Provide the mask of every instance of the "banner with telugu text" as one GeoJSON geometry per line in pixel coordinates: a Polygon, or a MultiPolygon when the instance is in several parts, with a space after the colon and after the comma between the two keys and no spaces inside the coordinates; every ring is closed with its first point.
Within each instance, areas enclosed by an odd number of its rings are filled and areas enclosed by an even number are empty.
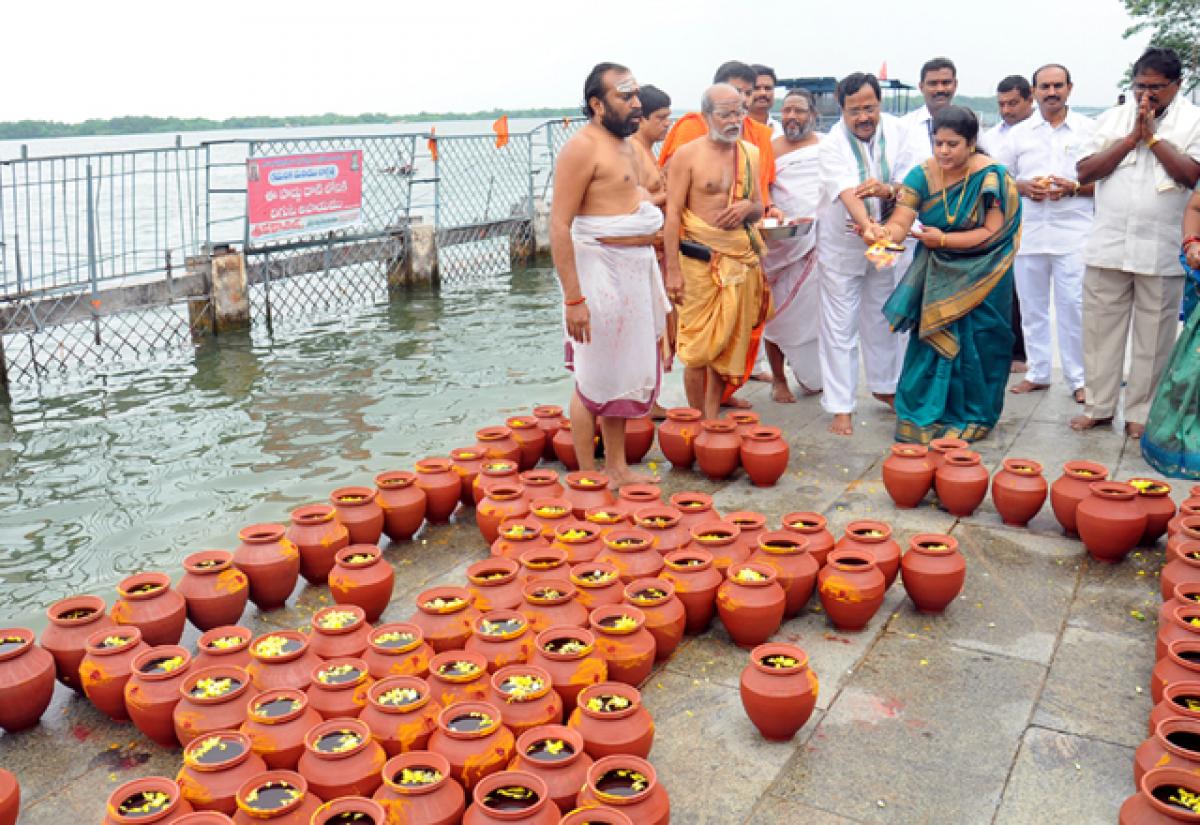
{"type": "Polygon", "coordinates": [[[250,242],[280,239],[353,227],[362,222],[362,151],[355,150],[270,157],[255,157],[247,160],[247,211],[250,242]]]}

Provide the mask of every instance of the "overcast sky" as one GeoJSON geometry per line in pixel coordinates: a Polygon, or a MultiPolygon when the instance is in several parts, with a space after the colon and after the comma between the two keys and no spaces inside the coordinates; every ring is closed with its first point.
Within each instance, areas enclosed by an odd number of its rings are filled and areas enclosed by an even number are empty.
{"type": "Polygon", "coordinates": [[[948,55],[958,64],[961,93],[991,95],[999,78],[1055,61],[1068,65],[1075,79],[1075,103],[1107,106],[1115,100],[1118,80],[1149,38],[1121,39],[1128,22],[1120,0],[1027,0],[948,2],[788,0],[664,2],[660,0],[509,0],[394,0],[390,2],[295,0],[211,0],[201,3],[127,1],[113,3],[18,0],[4,5],[5,42],[0,49],[0,120],[47,119],[68,121],[133,114],[223,117],[236,115],[443,111],[576,105],[586,73],[594,62],[613,60],[631,66],[640,82],[658,85],[674,97],[677,112],[692,109],[717,64],[731,58],[774,65],[780,76],[843,75],[854,70],[877,71],[885,59],[891,77],[915,82],[920,64],[931,55],[948,55]]]}

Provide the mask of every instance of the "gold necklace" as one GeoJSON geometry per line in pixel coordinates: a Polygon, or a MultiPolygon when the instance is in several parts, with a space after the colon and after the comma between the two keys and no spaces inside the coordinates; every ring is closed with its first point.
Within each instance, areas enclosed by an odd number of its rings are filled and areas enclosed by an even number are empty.
{"type": "Polygon", "coordinates": [[[961,182],[963,184],[958,203],[955,208],[954,213],[950,212],[946,196],[946,190],[945,177],[940,167],[938,167],[939,176],[941,184],[941,198],[944,211],[947,217],[948,225],[953,226],[964,201],[967,188],[966,185],[969,179],[970,175],[969,167],[961,182]]]}

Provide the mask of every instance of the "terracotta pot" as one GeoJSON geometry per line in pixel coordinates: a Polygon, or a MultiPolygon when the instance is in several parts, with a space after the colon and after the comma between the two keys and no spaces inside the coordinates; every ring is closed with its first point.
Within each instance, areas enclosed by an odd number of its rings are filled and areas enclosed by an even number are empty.
{"type": "Polygon", "coordinates": [[[437,718],[437,729],[430,739],[429,750],[445,756],[450,765],[451,775],[469,791],[484,777],[503,770],[511,760],[515,744],[515,738],[509,729],[502,724],[500,709],[486,702],[464,702],[444,708],[437,718]]]}
{"type": "Polygon", "coordinates": [[[573,515],[578,519],[582,519],[587,509],[600,506],[609,507],[615,504],[616,498],[610,488],[609,478],[603,473],[591,471],[581,472],[569,472],[566,477],[567,488],[562,496],[571,503],[573,515]]]}
{"type": "Polygon", "coordinates": [[[1183,640],[1170,643],[1167,647],[1167,655],[1156,662],[1151,675],[1151,695],[1154,705],[1161,701],[1164,689],[1175,682],[1184,681],[1200,681],[1200,641],[1183,640]]]}
{"type": "Polygon", "coordinates": [[[1181,583],[1172,588],[1172,597],[1168,600],[1164,600],[1158,611],[1156,627],[1161,628],[1169,622],[1171,614],[1177,607],[1192,607],[1200,604],[1200,581],[1190,583],[1181,583]]]}
{"type": "Polygon", "coordinates": [[[40,646],[51,654],[54,660],[58,680],[75,691],[83,691],[78,671],[86,650],[87,638],[101,630],[116,627],[115,623],[105,613],[106,605],[103,599],[90,595],[66,598],[55,602],[47,609],[46,614],[49,623],[40,636],[40,646]]]}
{"type": "Polygon", "coordinates": [[[340,605],[356,605],[363,609],[369,622],[377,621],[390,602],[394,586],[395,572],[391,564],[384,559],[381,551],[376,545],[352,544],[336,554],[334,568],[329,577],[329,589],[334,602],[340,605]]]}
{"type": "Polygon", "coordinates": [[[323,608],[314,613],[310,622],[312,632],[310,636],[310,650],[322,659],[349,658],[359,658],[365,652],[372,628],[366,620],[366,613],[360,606],[347,604],[323,608]]]}
{"type": "Polygon", "coordinates": [[[540,777],[520,771],[508,770],[486,777],[473,790],[474,804],[467,809],[462,825],[558,825],[560,812],[550,799],[547,787],[540,777]]]}
{"type": "Polygon", "coordinates": [[[655,438],[655,423],[649,416],[637,418],[625,418],[625,437],[624,448],[626,460],[629,465],[639,464],[653,445],[655,438]]]}
{"type": "Polygon", "coordinates": [[[479,476],[485,457],[483,451],[472,446],[452,449],[449,453],[453,471],[460,477],[460,494],[459,498],[462,504],[469,506],[473,506],[475,502],[474,493],[474,485],[479,476]]]}
{"type": "Polygon", "coordinates": [[[577,730],[558,724],[550,724],[531,729],[520,735],[516,743],[516,758],[513,765],[516,769],[538,776],[546,785],[549,798],[562,815],[574,810],[577,793],[585,782],[587,770],[594,761],[585,751],[583,738],[577,730]]]}
{"type": "Polygon", "coordinates": [[[1200,822],[1200,815],[1188,809],[1167,802],[1155,797],[1155,792],[1165,799],[1171,798],[1180,789],[1193,794],[1200,790],[1195,773],[1172,767],[1151,769],[1143,778],[1136,793],[1126,799],[1119,811],[1119,825],[1176,825],[1181,822],[1193,823],[1200,822]]]}
{"type": "Polygon", "coordinates": [[[336,489],[330,494],[330,501],[336,508],[338,520],[347,528],[351,544],[377,544],[382,534],[385,519],[383,510],[376,500],[376,490],[362,486],[348,486],[336,489]]]}
{"type": "Polygon", "coordinates": [[[567,725],[582,736],[585,751],[594,759],[620,754],[626,754],[647,758],[653,744],[655,727],[651,714],[644,708],[640,691],[624,682],[608,681],[584,689],[579,695],[577,708],[570,715],[567,725]]]}
{"type": "Polygon", "coordinates": [[[621,581],[627,583],[635,579],[657,576],[664,566],[663,556],[657,551],[653,533],[641,528],[614,529],[603,540],[605,549],[595,557],[595,561],[609,564],[616,568],[621,581]]]}
{"type": "Polygon", "coordinates": [[[1139,543],[1146,529],[1147,519],[1146,513],[1137,499],[1137,490],[1131,485],[1118,482],[1094,482],[1091,486],[1091,496],[1080,503],[1076,510],[1077,530],[1089,554],[1093,559],[1105,563],[1117,563],[1139,543]]]}
{"type": "Polygon", "coordinates": [[[590,807],[588,808],[577,808],[569,813],[560,821],[559,825],[634,825],[627,815],[614,808],[598,807],[590,807]]]}
{"type": "Polygon", "coordinates": [[[426,504],[425,519],[431,523],[446,523],[460,504],[460,496],[465,501],[464,489],[459,475],[455,473],[450,458],[425,458],[416,462],[415,469],[417,476],[416,485],[426,493],[426,504]]]}
{"type": "Polygon", "coordinates": [[[1148,719],[1149,734],[1152,735],[1160,722],[1170,718],[1181,717],[1200,723],[1200,681],[1184,681],[1174,683],[1164,690],[1162,699],[1153,708],[1148,719]]]}
{"type": "Polygon", "coordinates": [[[787,469],[790,453],[790,449],[779,428],[759,426],[750,429],[742,438],[739,454],[741,464],[755,486],[765,487],[774,486],[787,469]]]}
{"type": "Polygon", "coordinates": [[[1109,471],[1104,465],[1088,461],[1068,461],[1063,466],[1063,474],[1051,485],[1050,492],[1051,505],[1056,518],[1066,533],[1070,535],[1076,534],[1076,509],[1081,501],[1090,495],[1089,485],[1093,482],[1107,480],[1109,471]]]}
{"type": "Polygon", "coordinates": [[[827,521],[823,515],[813,512],[792,512],[782,517],[782,529],[804,536],[808,542],[807,547],[809,554],[821,567],[825,565],[828,554],[835,546],[835,541],[833,535],[827,528],[827,521]]]}
{"type": "Polygon", "coordinates": [[[175,778],[182,794],[196,811],[216,811],[232,816],[237,810],[236,795],[239,788],[249,780],[269,770],[266,763],[253,751],[250,738],[243,733],[230,731],[220,731],[209,737],[195,740],[184,749],[183,758],[184,765],[175,778]]]}
{"type": "Polygon", "coordinates": [[[191,670],[183,679],[178,688],[180,698],[173,711],[173,723],[176,739],[185,747],[196,738],[204,737],[218,731],[230,731],[238,729],[245,720],[248,701],[253,694],[249,677],[244,669],[228,666],[217,666],[200,670],[191,670]]]}
{"type": "Polygon", "coordinates": [[[815,588],[819,566],[807,551],[807,540],[802,536],[792,532],[782,530],[765,532],[759,535],[758,548],[748,561],[771,566],[776,572],[778,582],[785,592],[785,619],[797,615],[804,609],[815,588]]]}
{"type": "Polygon", "coordinates": [[[522,519],[508,519],[501,523],[497,540],[490,547],[491,557],[502,557],[516,561],[520,555],[528,550],[548,546],[542,535],[542,525],[529,517],[522,519]]]}
{"type": "Polygon", "coordinates": [[[238,810],[233,819],[235,825],[261,825],[264,821],[276,825],[309,825],[312,816],[323,802],[311,791],[305,778],[297,772],[286,770],[272,770],[251,778],[238,789],[236,799],[238,810]]]}
{"type": "Polygon", "coordinates": [[[1134,784],[1139,785],[1144,774],[1155,768],[1169,767],[1187,771],[1193,774],[1200,774],[1200,722],[1184,718],[1172,718],[1161,721],[1153,733],[1135,750],[1133,770],[1134,784]]]}
{"type": "Polygon", "coordinates": [[[551,445],[554,453],[554,457],[570,471],[578,471],[580,467],[575,448],[569,419],[563,419],[559,428],[551,439],[551,445]]]}
{"type": "Polygon", "coordinates": [[[1137,491],[1137,500],[1147,518],[1147,526],[1139,544],[1152,546],[1160,537],[1166,534],[1168,524],[1178,511],[1170,496],[1171,486],[1164,481],[1148,478],[1133,478],[1128,481],[1137,491]]]}
{"type": "Polygon", "coordinates": [[[324,719],[310,706],[308,695],[303,691],[292,689],[280,689],[257,694],[247,705],[247,716],[238,730],[249,738],[253,752],[263,760],[268,768],[294,770],[303,751],[305,734],[324,719]]]}
{"type": "Polygon", "coordinates": [[[857,549],[869,553],[885,578],[885,586],[890,587],[898,574],[900,561],[900,547],[893,537],[892,527],[884,522],[869,520],[851,521],[846,527],[846,531],[834,547],[838,550],[857,549]]]}
{"type": "Polygon", "coordinates": [[[1155,649],[1156,660],[1163,658],[1166,654],[1169,644],[1174,641],[1191,640],[1200,641],[1200,605],[1192,605],[1177,606],[1169,612],[1166,621],[1160,624],[1157,635],[1155,649]]]}
{"type": "Polygon", "coordinates": [[[737,426],[734,422],[726,420],[703,420],[701,424],[701,431],[695,441],[694,448],[699,470],[712,480],[717,481],[730,477],[737,469],[740,462],[739,456],[742,440],[737,433],[737,426]]]}
{"type": "Polygon", "coordinates": [[[1003,467],[992,479],[991,491],[993,503],[1005,524],[1024,527],[1041,509],[1048,493],[1048,485],[1043,475],[1043,468],[1041,464],[1030,459],[1010,458],[1003,461],[1003,467]]]}
{"type": "Polygon", "coordinates": [[[735,426],[737,434],[739,438],[744,438],[757,427],[762,423],[759,414],[750,410],[732,410],[725,415],[723,420],[732,422],[735,426]]]}
{"type": "Polygon", "coordinates": [[[714,555],[714,566],[722,576],[731,564],[746,561],[758,549],[758,538],[766,528],[766,518],[764,514],[752,511],[733,511],[725,514],[724,521],[737,527],[739,534],[736,541],[721,552],[717,552],[717,548],[702,547],[714,555]]]}
{"type": "Polygon", "coordinates": [[[134,823],[152,823],[156,825],[164,825],[175,822],[184,816],[193,812],[191,805],[184,799],[178,785],[168,778],[152,776],[126,782],[111,793],[107,801],[104,825],[130,825],[134,823]],[[154,797],[163,801],[153,802],[154,797]]]}
{"type": "MultiPolygon", "coordinates": [[[[680,513],[679,529],[683,531],[685,538],[680,545],[681,549],[690,539],[690,529],[702,523],[721,520],[721,514],[714,508],[712,497],[703,493],[692,491],[684,491],[673,495],[669,499],[670,506],[680,513]]],[[[671,552],[660,545],[655,548],[661,553],[671,552]]]]}
{"type": "Polygon", "coordinates": [[[505,609],[491,611],[479,617],[474,623],[472,636],[467,642],[464,649],[483,658],[490,673],[494,673],[506,666],[527,662],[534,648],[534,633],[530,632],[528,622],[518,610],[505,609]]]}
{"type": "Polygon", "coordinates": [[[488,693],[488,678],[487,661],[482,655],[464,650],[441,652],[431,660],[427,681],[430,687],[431,703],[443,707],[462,702],[486,700],[488,693]]]}
{"type": "Polygon", "coordinates": [[[393,676],[415,676],[423,678],[428,674],[428,664],[435,652],[424,640],[424,633],[418,625],[411,623],[389,623],[375,627],[368,637],[368,648],[362,656],[373,678],[380,679],[393,676]]]}
{"type": "Polygon", "coordinates": [[[498,485],[513,485],[520,484],[519,475],[519,464],[516,460],[500,459],[485,459],[481,465],[480,472],[472,486],[473,503],[477,505],[485,498],[492,487],[498,485]]]}
{"type": "Polygon", "coordinates": [[[524,602],[519,609],[535,633],[556,625],[575,625],[583,628],[587,623],[588,609],[578,601],[578,591],[568,580],[564,579],[545,579],[527,583],[522,592],[524,602]]]}
{"type": "Polygon", "coordinates": [[[39,647],[32,631],[24,628],[2,628],[0,632],[0,727],[10,733],[24,730],[37,724],[51,701],[56,677],[55,663],[51,654],[39,647]]]}
{"type": "Polygon", "coordinates": [[[291,523],[284,536],[297,547],[300,559],[300,574],[309,582],[315,585],[325,584],[333,567],[336,553],[350,544],[350,534],[346,526],[338,519],[336,507],[328,504],[311,504],[291,510],[291,523]]]}
{"type": "Polygon", "coordinates": [[[645,628],[645,616],[637,607],[623,604],[612,604],[593,609],[589,616],[589,626],[595,636],[597,653],[607,662],[608,679],[637,687],[648,677],[655,663],[656,645],[654,637],[645,628]]]}
{"type": "Polygon", "coordinates": [[[187,618],[194,626],[204,632],[220,626],[235,625],[241,617],[249,598],[249,584],[246,575],[233,567],[233,554],[227,551],[213,550],[190,554],[183,562],[185,572],[175,591],[184,598],[187,618]]]}
{"type": "Polygon", "coordinates": [[[347,657],[327,660],[313,669],[310,676],[310,684],[306,691],[309,698],[309,706],[325,720],[344,717],[357,717],[365,706],[367,693],[375,681],[370,677],[365,660],[347,657]]]}
{"type": "Polygon", "coordinates": [[[658,441],[660,449],[665,457],[676,469],[690,469],[695,459],[694,441],[700,431],[701,411],[693,408],[682,407],[667,410],[667,419],[658,427],[658,441]]]}
{"type": "Polygon", "coordinates": [[[914,509],[924,498],[933,484],[934,468],[926,447],[916,444],[898,443],[891,446],[889,455],[884,461],[882,467],[882,479],[886,490],[898,509],[914,509]]]}
{"type": "Polygon", "coordinates": [[[389,471],[377,475],[374,480],[376,485],[376,502],[383,512],[384,520],[382,532],[394,541],[406,541],[412,538],[424,522],[427,503],[427,497],[423,489],[417,486],[417,474],[405,471],[389,471]]]}
{"type": "Polygon", "coordinates": [[[471,636],[473,623],[481,614],[473,605],[473,597],[467,588],[451,587],[435,587],[421,593],[417,598],[418,611],[409,618],[410,622],[421,629],[426,643],[436,652],[461,649],[471,636]]]}
{"type": "Polygon", "coordinates": [[[633,513],[645,508],[662,504],[662,491],[659,486],[652,484],[627,484],[620,488],[616,501],[613,507],[629,524],[633,524],[633,513]]]}
{"type": "Polygon", "coordinates": [[[451,776],[451,766],[444,756],[425,750],[415,750],[392,757],[383,768],[383,784],[375,793],[373,799],[385,809],[388,823],[427,823],[431,825],[459,825],[465,809],[465,794],[462,788],[451,776]]]}
{"type": "Polygon", "coordinates": [[[690,542],[685,549],[696,549],[709,553],[713,558],[714,568],[721,574],[733,563],[744,561],[749,557],[741,540],[741,529],[730,521],[710,520],[693,525],[690,530],[690,542]]]}
{"type": "Polygon", "coordinates": [[[256,524],[242,529],[239,533],[241,543],[234,553],[234,565],[248,577],[250,590],[249,598],[260,610],[267,611],[282,607],[293,591],[299,578],[300,562],[299,551],[295,544],[286,538],[284,526],[276,524],[256,524]]]}
{"type": "Polygon", "coordinates": [[[519,449],[519,463],[522,471],[530,470],[536,466],[543,456],[547,440],[545,432],[539,427],[537,419],[531,416],[515,416],[507,418],[505,424],[509,428],[512,439],[517,443],[519,449]]]}
{"type": "Polygon", "coordinates": [[[835,550],[830,553],[826,565],[818,575],[818,593],[825,611],[834,625],[840,630],[847,632],[862,631],[882,604],[887,587],[886,579],[878,567],[871,553],[858,549],[835,550]]]}
{"type": "Polygon", "coordinates": [[[476,563],[467,568],[468,589],[472,595],[475,607],[480,611],[509,610],[516,608],[522,601],[521,593],[522,583],[519,577],[521,566],[512,560],[501,557],[494,557],[476,563]]]}
{"type": "Polygon", "coordinates": [[[185,815],[175,821],[176,825],[230,825],[234,822],[233,818],[223,813],[214,811],[198,811],[185,815]]]}
{"type": "Polygon", "coordinates": [[[1200,497],[1191,497],[1181,502],[1175,516],[1168,522],[1167,533],[1167,537],[1173,537],[1180,531],[1183,519],[1192,516],[1200,516],[1200,497]]]}
{"type": "Polygon", "coordinates": [[[0,768],[0,825],[16,825],[20,810],[20,788],[15,776],[10,772],[0,768]]]}
{"type": "Polygon", "coordinates": [[[561,498],[565,488],[559,481],[558,473],[552,469],[539,468],[521,472],[518,477],[520,482],[525,486],[527,494],[531,502],[541,498],[561,498]]]}
{"type": "Polygon", "coordinates": [[[484,539],[489,545],[499,537],[499,525],[505,520],[512,518],[519,519],[527,517],[530,513],[530,509],[523,485],[516,483],[502,483],[491,486],[484,497],[479,503],[476,510],[476,523],[484,539]]]}
{"type": "Polygon", "coordinates": [[[136,656],[131,665],[131,677],[123,689],[127,712],[134,725],[148,738],[163,747],[174,748],[179,744],[174,731],[173,712],[180,699],[180,686],[191,665],[191,655],[186,649],[176,646],[160,646],[146,650],[136,656]]]}
{"type": "Polygon", "coordinates": [[[666,791],[657,780],[656,772],[650,763],[643,759],[626,754],[606,757],[598,760],[589,768],[586,783],[576,799],[579,806],[612,806],[625,813],[630,821],[639,825],[670,825],[670,802],[666,791]]]}
{"type": "Polygon", "coordinates": [[[362,797],[348,797],[326,802],[315,811],[311,820],[311,825],[341,825],[350,822],[360,825],[372,825],[372,823],[386,823],[387,813],[379,803],[362,797]]]}
{"type": "Polygon", "coordinates": [[[484,453],[486,459],[502,459],[519,463],[522,453],[520,445],[513,437],[512,431],[507,426],[492,426],[477,430],[475,434],[477,441],[476,448],[484,453]]]}
{"type": "Polygon", "coordinates": [[[183,596],[171,589],[171,578],[164,573],[150,572],[126,577],[118,586],[120,597],[112,608],[111,617],[118,625],[132,625],[141,629],[143,641],[152,646],[179,644],[186,620],[186,603],[183,596]]]}
{"type": "Polygon", "coordinates": [[[549,579],[563,579],[569,577],[568,552],[560,547],[548,546],[525,551],[518,559],[518,572],[513,579],[517,585],[518,603],[522,601],[520,590],[529,583],[549,579]]]}
{"type": "Polygon", "coordinates": [[[686,549],[667,554],[664,558],[664,565],[660,577],[672,583],[677,597],[685,609],[686,617],[685,632],[690,635],[696,635],[706,630],[716,610],[717,591],[723,580],[712,564],[712,556],[707,551],[686,549]]]}
{"type": "Polygon", "coordinates": [[[603,605],[620,604],[623,600],[624,583],[616,566],[610,563],[601,561],[579,563],[570,569],[570,581],[578,590],[578,599],[589,611],[603,605]]]}
{"type": "Polygon", "coordinates": [[[939,502],[951,514],[961,517],[968,517],[975,511],[986,496],[990,477],[986,468],[982,466],[980,454],[967,450],[960,450],[945,454],[942,465],[935,472],[935,486],[939,502]]]}
{"type": "Polygon", "coordinates": [[[807,653],[792,644],[762,644],[752,650],[749,662],[743,670],[740,679],[740,696],[747,715],[765,739],[772,741],[789,741],[808,721],[815,707],[819,689],[817,677],[809,667],[807,653]]]}
{"type": "Polygon", "coordinates": [[[367,704],[357,717],[370,729],[375,741],[381,745],[390,758],[404,752],[425,749],[436,726],[436,718],[441,709],[440,705],[432,701],[428,682],[413,676],[388,677],[375,683],[367,692],[367,704]]]}
{"type": "Polygon", "coordinates": [[[960,593],[965,582],[966,564],[958,548],[957,540],[946,534],[918,534],[910,539],[909,548],[901,560],[901,574],[904,588],[919,612],[929,614],[941,613],[960,593]]]}
{"type": "Polygon", "coordinates": [[[580,525],[579,520],[574,517],[570,501],[562,497],[545,497],[534,499],[530,503],[530,511],[525,520],[535,523],[543,539],[548,543],[554,540],[556,532],[559,527],[573,528],[580,525]]]}
{"type": "Polygon", "coordinates": [[[666,661],[682,641],[686,624],[686,610],[676,596],[674,585],[668,580],[661,578],[641,578],[629,583],[624,590],[624,601],[642,611],[645,618],[645,628],[655,639],[656,661],[666,661]]]}
{"type": "Polygon", "coordinates": [[[777,579],[778,575],[774,567],[752,561],[731,566],[717,592],[717,607],[722,621],[732,640],[741,648],[750,649],[764,643],[781,625],[786,607],[786,594],[777,579]]]}
{"type": "Polygon", "coordinates": [[[1160,581],[1161,593],[1164,600],[1170,597],[1176,592],[1176,588],[1190,585],[1200,589],[1200,542],[1187,541],[1181,544],[1180,548],[1181,552],[1169,558],[1160,573],[1160,581]]]}
{"type": "Polygon", "coordinates": [[[322,799],[334,799],[346,796],[370,796],[382,783],[381,773],[387,758],[385,751],[372,737],[370,729],[361,720],[349,718],[336,718],[316,726],[307,733],[305,739],[305,751],[300,758],[297,770],[308,782],[311,789],[322,799]]]}
{"type": "Polygon", "coordinates": [[[956,438],[944,437],[931,440],[928,449],[928,456],[935,472],[942,466],[946,453],[964,449],[969,449],[970,443],[964,440],[956,438]]]}
{"type": "Polygon", "coordinates": [[[554,688],[549,674],[545,669],[529,664],[515,664],[500,669],[491,676],[486,701],[501,710],[502,723],[518,737],[530,730],[553,724],[560,724],[563,720],[563,706],[562,699],[554,688]]]}
{"type": "Polygon", "coordinates": [[[605,681],[607,677],[607,663],[596,652],[594,634],[580,627],[564,625],[549,628],[538,634],[530,664],[541,668],[550,674],[553,687],[562,699],[564,714],[569,716],[576,706],[578,695],[585,687],[605,681]]]}
{"type": "Polygon", "coordinates": [[[251,631],[243,626],[227,625],[212,629],[201,635],[197,643],[197,652],[192,661],[192,669],[196,670],[217,665],[229,665],[248,669],[251,660],[249,649],[252,638],[251,631]]]}
{"type": "Polygon", "coordinates": [[[555,452],[551,442],[554,436],[567,420],[564,418],[562,408],[556,405],[538,405],[531,411],[539,427],[545,435],[546,439],[542,458],[548,461],[555,459],[555,452]]]}
{"type": "Polygon", "coordinates": [[[256,689],[260,692],[285,688],[305,689],[309,686],[311,671],[322,661],[312,652],[307,635],[292,631],[274,631],[256,638],[250,645],[251,662],[246,669],[256,689]]]}
{"type": "Polygon", "coordinates": [[[690,535],[687,528],[683,526],[683,513],[671,506],[655,506],[636,511],[633,515],[633,522],[635,527],[648,533],[652,538],[652,547],[659,555],[665,555],[676,550],[681,549],[689,543],[690,535]]]}
{"type": "Polygon", "coordinates": [[[1180,528],[1168,541],[1165,557],[1167,562],[1181,556],[1181,546],[1186,543],[1200,541],[1200,516],[1187,516],[1182,520],[1180,528]]]}
{"type": "MultiPolygon", "coordinates": [[[[88,637],[85,647],[85,655],[80,665],[79,672],[84,693],[96,708],[117,722],[129,719],[124,699],[124,689],[131,676],[133,660],[149,647],[142,641],[141,630],[132,626],[102,629],[88,637]]],[[[7,728],[2,711],[0,711],[0,725],[7,728]]],[[[0,708],[6,708],[8,703],[2,703],[0,708]]],[[[48,691],[45,701],[49,702],[48,691]]]]}

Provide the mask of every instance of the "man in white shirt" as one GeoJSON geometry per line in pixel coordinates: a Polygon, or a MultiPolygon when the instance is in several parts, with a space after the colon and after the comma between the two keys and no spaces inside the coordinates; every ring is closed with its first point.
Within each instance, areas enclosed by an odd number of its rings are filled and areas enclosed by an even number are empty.
{"type": "Polygon", "coordinates": [[[919,87],[926,104],[902,117],[903,125],[911,132],[910,138],[913,149],[919,153],[916,162],[921,162],[933,156],[933,138],[932,121],[934,116],[952,102],[957,89],[956,65],[949,59],[944,57],[935,57],[924,64],[921,69],[919,87]]]}
{"type": "Polygon", "coordinates": [[[899,120],[881,112],[881,90],[875,75],[854,73],[839,81],[836,94],[843,115],[820,145],[819,154],[824,206],[819,216],[817,245],[820,268],[820,318],[819,351],[823,386],[822,407],[834,417],[828,430],[839,435],[852,435],[858,383],[860,335],[862,340],[868,387],[878,400],[891,405],[903,358],[902,338],[891,333],[881,310],[895,284],[894,266],[878,269],[865,258],[866,246],[858,233],[883,221],[891,209],[900,183],[916,161],[906,130],[899,120]]]}
{"type": "Polygon", "coordinates": [[[1149,48],[1133,66],[1134,101],[1107,111],[1098,119],[1093,137],[1083,148],[1077,170],[1079,183],[1096,182],[1095,219],[1084,250],[1083,347],[1086,387],[1086,410],[1069,423],[1077,431],[1111,423],[1116,412],[1131,318],[1132,345],[1125,397],[1125,432],[1131,438],[1141,438],[1155,385],[1170,355],[1177,332],[1184,277],[1179,262],[1179,228],[1188,198],[1200,175],[1200,109],[1180,94],[1181,61],[1171,49],[1149,48]]]}
{"type": "Polygon", "coordinates": [[[1033,115],[1035,111],[1032,88],[1028,80],[1019,75],[1011,75],[1001,80],[997,87],[997,103],[1001,120],[983,133],[980,143],[981,150],[997,160],[1005,153],[1005,145],[1013,128],[1033,115]]]}
{"type": "Polygon", "coordinates": [[[1051,289],[1053,285],[1059,351],[1064,379],[1079,404],[1084,402],[1084,374],[1082,350],[1082,316],[1083,248],[1093,220],[1092,185],[1081,187],[1074,177],[1080,149],[1090,140],[1096,123],[1067,106],[1072,87],[1069,70],[1057,63],[1040,67],[1032,77],[1039,113],[1014,127],[992,155],[1007,166],[1022,197],[1022,236],[1014,267],[1016,287],[1022,308],[1022,322],[1028,365],[1027,377],[1009,390],[1017,395],[1049,388],[1052,368],[1050,314],[1051,289]]]}
{"type": "Polygon", "coordinates": [[[772,129],[773,138],[779,138],[784,132],[780,121],[770,114],[775,102],[775,92],[777,84],[777,78],[774,70],[770,67],[760,64],[751,64],[756,76],[748,110],[748,116],[772,129]]]}

